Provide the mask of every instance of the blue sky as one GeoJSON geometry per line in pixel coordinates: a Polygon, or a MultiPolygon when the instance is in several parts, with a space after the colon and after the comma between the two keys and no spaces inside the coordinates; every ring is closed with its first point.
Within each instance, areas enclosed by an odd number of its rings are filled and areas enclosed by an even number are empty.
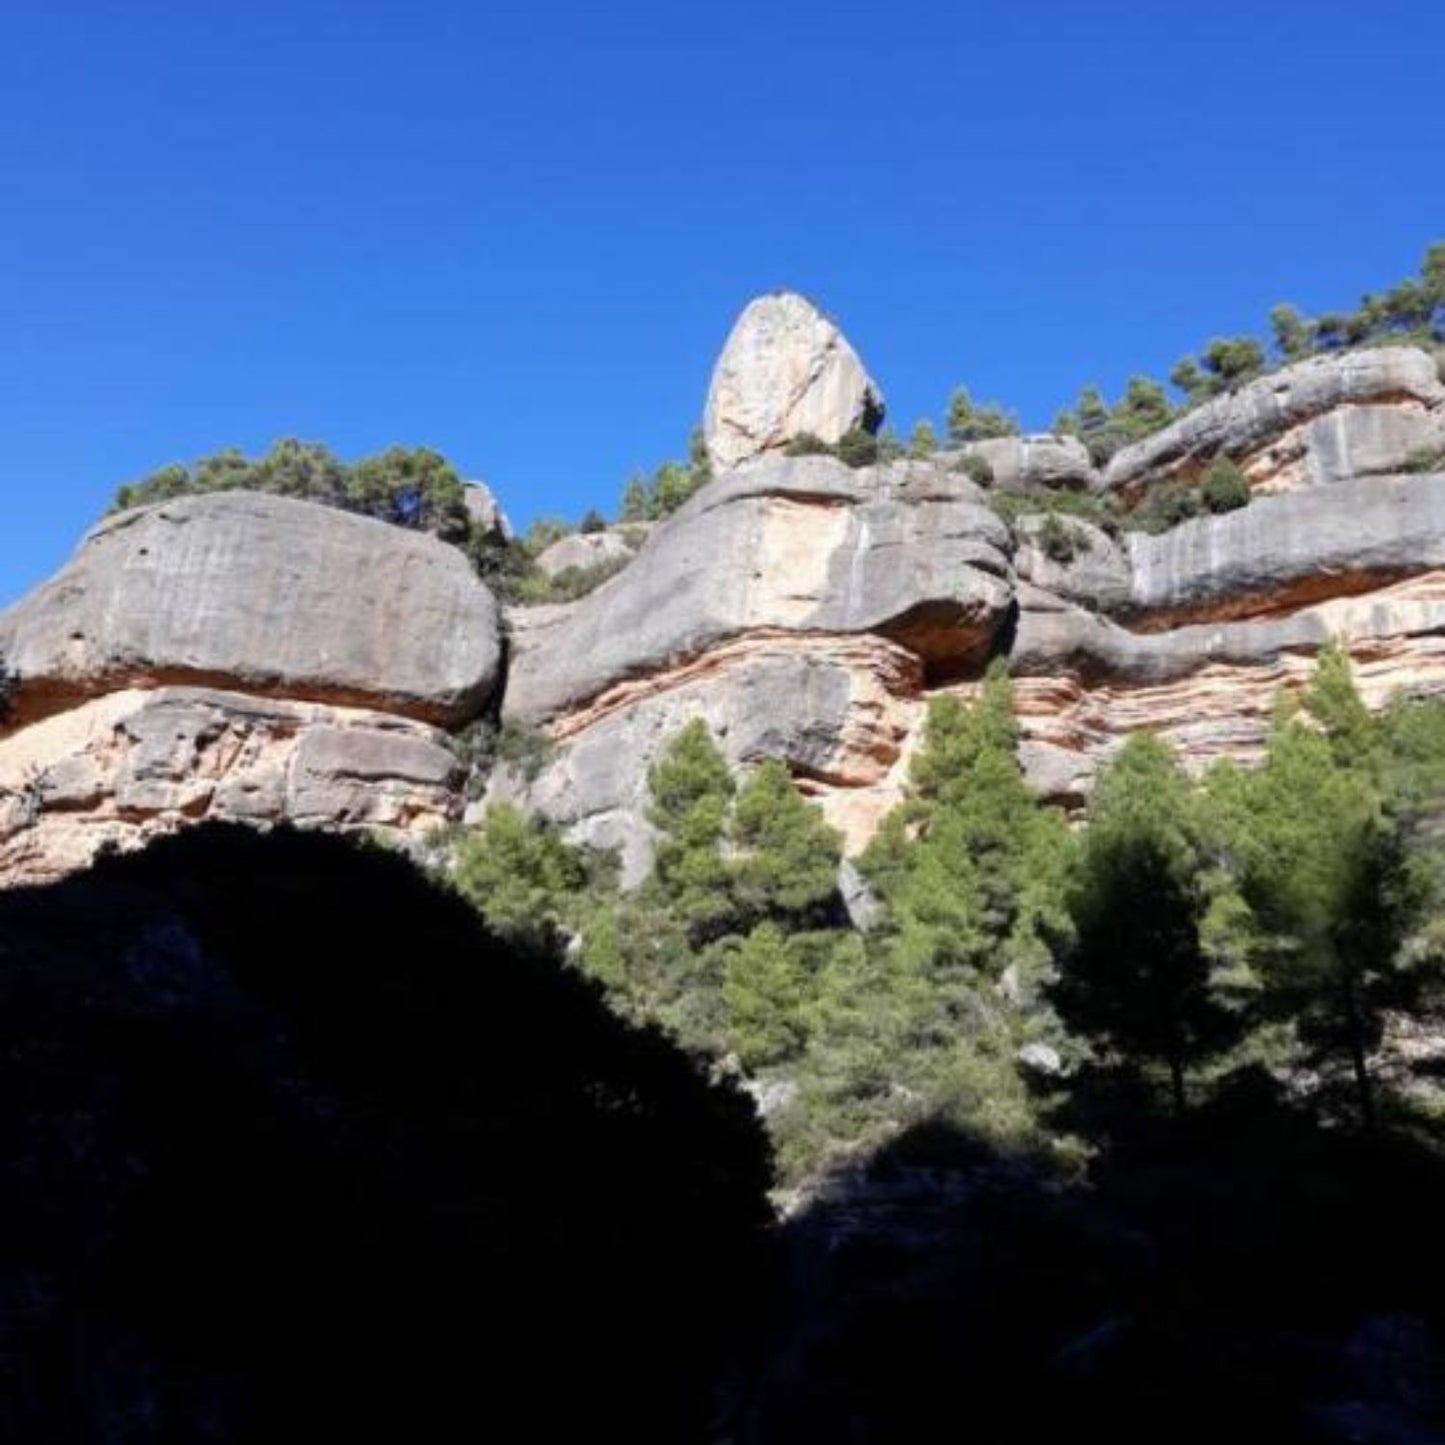
{"type": "Polygon", "coordinates": [[[1284,0],[1199,6],[1012,0],[1007,3],[647,3],[499,5],[466,0],[20,1],[0,23],[0,494],[0,604],[52,572],[123,480],[230,444],[257,451],[284,434],[325,441],[350,458],[396,443],[431,444],[496,489],[516,521],[613,505],[629,472],[681,452],[730,322],[750,295],[782,285],[807,291],[839,318],[890,398],[890,418],[905,431],[961,381],[1040,426],[1088,380],[1116,392],[1132,371],[1160,373],[1213,334],[1259,327],[1273,302],[1343,307],[1413,271],[1428,241],[1445,238],[1445,178],[1439,126],[1445,23],[1440,0],[1284,0]]]}

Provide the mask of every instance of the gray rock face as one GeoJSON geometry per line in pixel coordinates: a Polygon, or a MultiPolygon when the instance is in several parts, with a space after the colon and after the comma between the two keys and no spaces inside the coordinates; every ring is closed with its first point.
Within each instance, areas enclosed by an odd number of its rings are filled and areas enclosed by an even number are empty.
{"type": "Polygon", "coordinates": [[[549,578],[571,569],[583,570],[630,559],[638,549],[629,539],[626,529],[610,529],[594,533],[578,533],[560,539],[543,550],[536,558],[536,566],[549,578]]]}
{"type": "Polygon", "coordinates": [[[1159,432],[1116,453],[1105,470],[1104,486],[1125,492],[1147,482],[1200,469],[1217,454],[1240,459],[1284,438],[1294,429],[1334,411],[1337,416],[1317,434],[1321,452],[1311,464],[1317,480],[1331,480],[1363,470],[1361,462],[1369,457],[1383,470],[1400,466],[1405,458],[1393,450],[1415,446],[1414,436],[1429,433],[1434,425],[1419,414],[1445,405],[1445,392],[1432,357],[1418,349],[1396,346],[1307,359],[1206,403],[1159,432]],[[1382,406],[1416,414],[1416,421],[1381,425],[1376,418],[1353,419],[1349,408],[1382,406]],[[1380,445],[1388,440],[1390,453],[1387,459],[1380,445]]]}
{"type": "Polygon", "coordinates": [[[1041,434],[1037,435],[996,438],[973,443],[960,451],[944,454],[951,457],[975,455],[987,462],[993,472],[993,485],[1002,490],[1018,490],[1035,487],[1083,490],[1097,486],[1099,477],[1082,442],[1073,437],[1041,434]]]}
{"type": "Polygon", "coordinates": [[[761,462],[711,484],[656,533],[630,567],[538,632],[519,631],[505,706],[513,716],[540,720],[590,700],[615,683],[668,668],[742,634],[774,630],[819,634],[874,634],[901,642],[940,668],[963,662],[986,646],[1009,604],[1012,587],[1009,531],[966,479],[934,467],[906,463],[856,473],[829,458],[805,457],[761,462]]]}
{"type": "Polygon", "coordinates": [[[1216,616],[1242,615],[1266,605],[1273,610],[1341,592],[1340,576],[1360,578],[1357,589],[1445,565],[1445,474],[1370,478],[1340,483],[1324,492],[1304,492],[1260,498],[1237,512],[1189,521],[1159,536],[1132,535],[1129,539],[1129,561],[1132,577],[1129,610],[1139,614],[1164,613],[1183,618],[1205,610],[1216,616]]]}
{"type": "Polygon", "coordinates": [[[93,529],[65,569],[0,617],[0,651],[23,680],[17,706],[22,719],[47,714],[82,698],[128,686],[176,683],[217,684],[240,691],[363,706],[437,722],[459,724],[478,714],[497,684],[501,653],[499,608],[460,552],[432,538],[309,503],[268,495],[235,492],[177,499],[119,514],[93,529]]]}
{"type": "Polygon", "coordinates": [[[765,453],[779,451],[799,435],[810,434],[831,445],[856,425],[875,431],[883,418],[884,397],[837,326],[805,298],[789,291],[758,297],[747,306],[732,329],[713,373],[704,418],[704,438],[713,467],[720,473],[765,453]]]}

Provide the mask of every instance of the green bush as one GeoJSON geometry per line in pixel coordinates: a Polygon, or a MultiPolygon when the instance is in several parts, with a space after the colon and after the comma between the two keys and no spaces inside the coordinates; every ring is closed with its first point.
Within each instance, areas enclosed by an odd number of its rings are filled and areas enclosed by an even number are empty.
{"type": "Polygon", "coordinates": [[[1198,490],[1180,483],[1166,482],[1151,489],[1140,504],[1127,516],[1126,525],[1129,530],[1138,530],[1153,534],[1161,533],[1199,515],[1201,504],[1198,490]]]}
{"type": "Polygon", "coordinates": [[[854,427],[844,434],[835,448],[836,456],[851,468],[857,469],[873,465],[879,460],[880,446],[878,439],[861,427],[854,427]]]}
{"type": "Polygon", "coordinates": [[[465,792],[469,800],[475,800],[484,794],[489,777],[499,764],[513,767],[527,783],[535,781],[552,757],[553,745],[549,737],[539,727],[509,719],[499,723],[494,718],[481,718],[448,738],[448,747],[467,769],[465,792]]]}
{"type": "Polygon", "coordinates": [[[1046,556],[1057,563],[1066,564],[1075,558],[1079,550],[1078,534],[1054,512],[1049,512],[1045,516],[1036,536],[1037,543],[1046,556]]]}
{"type": "Polygon", "coordinates": [[[512,590],[510,599],[521,605],[540,605],[575,601],[587,595],[624,570],[633,558],[629,555],[605,559],[589,566],[570,566],[550,577],[536,569],[512,590]]]}
{"type": "Polygon", "coordinates": [[[1204,508],[1209,513],[1218,514],[1236,510],[1247,505],[1252,497],[1246,476],[1236,464],[1225,458],[1218,458],[1207,469],[1201,481],[1200,498],[1204,508]]]}
{"type": "Polygon", "coordinates": [[[1118,501],[1112,494],[1065,490],[1055,490],[1039,486],[1021,488],[995,492],[989,497],[989,505],[1004,521],[1012,525],[1022,516],[1040,513],[1077,517],[1098,527],[1113,537],[1120,532],[1121,522],[1118,501]]]}
{"type": "Polygon", "coordinates": [[[1404,463],[1404,470],[1411,473],[1426,473],[1445,470],[1445,445],[1438,445],[1431,447],[1414,448],[1407,456],[1404,463]]]}
{"type": "Polygon", "coordinates": [[[608,525],[606,519],[596,510],[592,509],[585,514],[579,525],[579,532],[584,535],[591,535],[605,531],[608,525]]]}
{"type": "Polygon", "coordinates": [[[461,549],[487,584],[506,598],[531,569],[524,544],[509,541],[473,519],[467,510],[463,483],[455,469],[438,453],[427,448],[394,447],[353,464],[344,463],[322,444],[283,438],[260,458],[248,458],[237,449],[227,449],[188,465],[174,464],[118,489],[111,510],[120,510],[183,496],[237,490],[247,490],[309,501],[432,535],[461,549]]]}
{"type": "Polygon", "coordinates": [[[992,487],[995,481],[995,473],[991,463],[984,457],[976,453],[966,453],[953,464],[952,470],[966,476],[976,484],[982,487],[992,487]]]}
{"type": "Polygon", "coordinates": [[[789,441],[784,450],[784,455],[792,457],[815,455],[835,455],[835,449],[813,433],[804,432],[789,441]]]}

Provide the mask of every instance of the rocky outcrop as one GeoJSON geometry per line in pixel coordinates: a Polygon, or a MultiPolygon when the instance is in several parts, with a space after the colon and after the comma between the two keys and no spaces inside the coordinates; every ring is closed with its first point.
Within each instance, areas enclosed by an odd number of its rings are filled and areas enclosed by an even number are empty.
{"type": "Polygon", "coordinates": [[[830,445],[856,426],[876,432],[885,411],[882,394],[837,326],[804,297],[789,291],[756,298],[746,307],[732,329],[712,376],[704,419],[704,438],[713,469],[722,472],[765,453],[780,451],[798,437],[809,434],[830,445]]]}
{"type": "Polygon", "coordinates": [[[289,499],[236,492],[179,499],[120,514],[95,528],[60,574],[0,617],[0,653],[20,677],[14,712],[0,741],[0,879],[10,883],[51,877],[86,863],[103,846],[127,847],[204,818],[381,830],[399,838],[416,836],[461,814],[461,771],[436,723],[456,725],[475,717],[497,687],[502,651],[497,605],[460,553],[428,537],[289,499]]]}
{"type": "Polygon", "coordinates": [[[1108,463],[1102,484],[1128,498],[1161,481],[1192,480],[1217,456],[1227,457],[1241,466],[1254,489],[1271,491],[1325,484],[1360,475],[1400,470],[1412,452],[1445,439],[1445,390],[1434,358],[1418,349],[1397,346],[1315,357],[1285,368],[1202,405],[1160,431],[1119,451],[1108,463]]]}
{"type": "Polygon", "coordinates": [[[685,664],[747,634],[872,634],[904,644],[936,672],[964,666],[982,655],[1011,599],[1010,533],[968,479],[931,465],[905,462],[857,473],[826,457],[772,460],[731,474],[706,488],[657,533],[627,571],[550,620],[543,641],[524,629],[518,634],[505,705],[509,714],[532,721],[547,720],[582,706],[593,707],[611,687],[685,664]]]}
{"type": "Polygon", "coordinates": [[[96,526],[61,572],[0,617],[0,653],[23,680],[15,709],[25,722],[121,687],[178,683],[222,686],[253,694],[362,706],[446,725],[461,724],[479,712],[497,685],[501,656],[498,608],[460,552],[428,536],[305,502],[245,491],[179,498],[121,513],[96,526]]]}
{"type": "MultiPolygon", "coordinates": [[[[1115,458],[1101,480],[1074,439],[1020,436],[853,471],[834,457],[772,455],[797,428],[826,436],[858,421],[876,394],[840,336],[799,298],[773,297],[720,366],[709,418],[737,460],[634,548],[626,528],[569,538],[543,556],[549,572],[631,558],[622,570],[574,604],[513,609],[504,709],[509,720],[545,729],[554,746],[537,776],[497,772],[487,793],[542,811],[579,839],[620,850],[625,879],[639,879],[649,860],[647,770],[687,720],[703,718],[735,765],[779,757],[857,851],[901,797],[931,696],[973,693],[990,657],[1007,656],[1015,682],[1027,774],[1042,793],[1070,806],[1082,802],[1102,761],[1140,728],[1172,738],[1191,767],[1259,755],[1278,688],[1300,686],[1327,639],[1345,643],[1371,706],[1401,691],[1445,695],[1445,471],[1414,470],[1441,445],[1445,392],[1429,355],[1400,347],[1311,360],[1217,400],[1115,458]],[[1257,493],[1243,510],[1190,520],[1159,536],[1106,531],[1077,516],[1018,511],[1008,492],[1114,488],[1128,506],[1158,484],[1189,479],[1219,454],[1236,460],[1257,493]],[[971,457],[988,459],[993,482],[981,488],[971,457]],[[789,328],[823,340],[792,348],[789,328]]],[[[23,678],[0,750],[0,875],[46,877],[95,855],[206,816],[382,830],[403,840],[459,816],[462,780],[444,731],[471,720],[498,689],[502,654],[498,609],[461,554],[429,538],[286,499],[235,493],[156,504],[102,523],[58,576],[0,618],[0,654],[23,678]]]]}
{"type": "MultiPolygon", "coordinates": [[[[1321,644],[1339,637],[1352,652],[1367,700],[1379,706],[1398,690],[1445,694],[1445,474],[1362,473],[1264,496],[1237,512],[1195,519],[1158,536],[1108,533],[1076,517],[1022,516],[1009,528],[987,509],[988,498],[949,455],[851,472],[826,457],[757,462],[717,481],[658,531],[625,573],[579,604],[519,616],[508,709],[547,728],[557,744],[555,759],[523,797],[587,840],[622,847],[627,874],[637,876],[647,861],[646,769],[688,718],[703,717],[735,763],[779,756],[857,850],[900,797],[931,695],[973,692],[988,656],[1004,653],[1014,674],[1028,776],[1043,793],[1071,806],[1083,801],[1099,766],[1132,731],[1149,728],[1174,740],[1195,768],[1224,756],[1249,761],[1262,749],[1277,689],[1301,685],[1321,644]]],[[[1294,426],[1314,427],[1315,445],[1368,395],[1403,415],[1436,420],[1434,363],[1422,353],[1387,352],[1307,364],[1256,392],[1216,403],[1207,453],[1236,446],[1260,454],[1294,426]]],[[[1071,448],[1016,438],[996,445],[996,487],[1079,487],[1087,466],[1071,448]]],[[[1136,473],[1143,488],[1178,477],[1179,458],[1163,445],[1157,464],[1136,473]]],[[[1364,466],[1356,430],[1346,465],[1364,466]]]]}
{"type": "Polygon", "coordinates": [[[591,533],[577,533],[561,538],[540,552],[535,560],[536,567],[550,579],[570,570],[585,570],[611,565],[620,565],[635,555],[646,535],[645,528],[619,527],[591,533]]]}

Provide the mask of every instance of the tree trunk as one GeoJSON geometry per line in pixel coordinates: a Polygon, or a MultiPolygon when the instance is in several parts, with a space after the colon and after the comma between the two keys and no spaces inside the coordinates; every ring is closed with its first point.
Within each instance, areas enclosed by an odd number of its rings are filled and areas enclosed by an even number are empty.
{"type": "Polygon", "coordinates": [[[1183,1062],[1175,1058],[1170,1058],[1169,1065],[1172,1098],[1176,1117],[1181,1118],[1185,1115],[1187,1108],[1183,1062]]]}
{"type": "Polygon", "coordinates": [[[1349,1050],[1358,1098],[1362,1128],[1368,1135],[1376,1131],[1376,1117],[1373,1082],[1369,1072],[1364,1045],[1363,1028],[1358,1009],[1353,980],[1345,984],[1344,993],[1349,1050]]]}

